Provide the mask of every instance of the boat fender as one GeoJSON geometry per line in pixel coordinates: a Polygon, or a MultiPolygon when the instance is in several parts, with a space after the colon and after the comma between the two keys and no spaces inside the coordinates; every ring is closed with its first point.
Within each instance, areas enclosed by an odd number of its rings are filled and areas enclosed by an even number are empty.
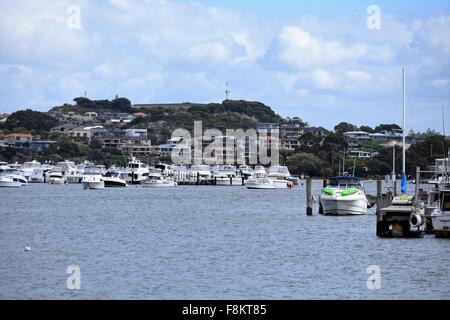
{"type": "Polygon", "coordinates": [[[424,221],[420,215],[416,214],[412,214],[410,217],[410,223],[412,227],[417,227],[417,228],[424,224],[424,221]]]}

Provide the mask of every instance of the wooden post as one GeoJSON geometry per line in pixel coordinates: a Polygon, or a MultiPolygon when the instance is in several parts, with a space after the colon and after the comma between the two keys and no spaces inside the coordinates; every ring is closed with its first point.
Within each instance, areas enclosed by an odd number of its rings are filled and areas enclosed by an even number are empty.
{"type": "Polygon", "coordinates": [[[242,177],[242,186],[246,185],[245,184],[245,179],[243,175],[242,177]]]}
{"type": "Polygon", "coordinates": [[[417,167],[416,170],[416,176],[415,193],[415,205],[418,206],[420,202],[419,195],[419,191],[421,175],[420,167],[417,167]]]}
{"type": "Polygon", "coordinates": [[[198,171],[197,174],[197,179],[196,184],[199,185],[200,183],[200,175],[198,171]]]}
{"type": "Polygon", "coordinates": [[[230,186],[234,185],[233,184],[232,180],[232,176],[230,176],[230,186]]]}
{"type": "Polygon", "coordinates": [[[377,183],[377,212],[376,210],[377,217],[377,221],[381,221],[381,215],[380,217],[381,212],[382,200],[382,190],[383,184],[381,180],[378,180],[377,183]]]}
{"type": "Polygon", "coordinates": [[[323,181],[323,188],[326,188],[328,183],[328,182],[325,178],[323,181]]]}
{"type": "Polygon", "coordinates": [[[393,196],[396,197],[397,195],[397,180],[394,180],[394,182],[393,187],[394,185],[393,196]]]}
{"type": "Polygon", "coordinates": [[[309,216],[313,215],[312,190],[312,180],[309,176],[307,179],[306,193],[307,193],[306,197],[307,203],[306,214],[309,216]]]}

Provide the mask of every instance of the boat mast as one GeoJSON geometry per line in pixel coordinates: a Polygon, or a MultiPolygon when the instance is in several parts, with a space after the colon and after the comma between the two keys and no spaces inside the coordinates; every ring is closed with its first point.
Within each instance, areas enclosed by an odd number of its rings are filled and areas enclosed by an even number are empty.
{"type": "Polygon", "coordinates": [[[405,69],[403,69],[403,175],[406,175],[406,93],[405,74],[405,69]]]}

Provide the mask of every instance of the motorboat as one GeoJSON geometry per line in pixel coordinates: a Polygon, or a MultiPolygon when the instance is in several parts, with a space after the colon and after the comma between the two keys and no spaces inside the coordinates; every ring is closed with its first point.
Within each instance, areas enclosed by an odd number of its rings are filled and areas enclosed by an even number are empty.
{"type": "Polygon", "coordinates": [[[275,185],[272,180],[270,180],[265,172],[255,172],[251,177],[248,181],[247,179],[246,185],[247,189],[278,189],[275,185]]]}
{"type": "Polygon", "coordinates": [[[450,237],[450,189],[448,185],[443,185],[439,188],[430,194],[433,198],[434,203],[431,204],[430,207],[435,207],[431,214],[432,226],[436,237],[450,237]]]}
{"type": "Polygon", "coordinates": [[[73,161],[65,160],[66,161],[58,162],[56,165],[61,168],[66,178],[67,183],[79,183],[81,182],[84,170],[84,167],[78,167],[73,161]]]}
{"type": "Polygon", "coordinates": [[[32,161],[23,163],[23,164],[20,169],[22,172],[24,177],[29,181],[31,181],[32,175],[34,170],[37,169],[42,169],[42,164],[39,162],[35,160],[32,161]]]}
{"type": "Polygon", "coordinates": [[[126,168],[126,172],[125,179],[127,183],[136,184],[140,184],[146,180],[148,179],[149,169],[147,165],[138,160],[134,157],[132,157],[130,163],[129,161],[126,168]]]}
{"type": "Polygon", "coordinates": [[[211,169],[209,165],[192,165],[190,169],[188,170],[189,172],[189,176],[195,178],[198,176],[200,180],[210,179],[212,176],[211,169]]]}
{"type": "Polygon", "coordinates": [[[360,179],[352,176],[340,176],[329,178],[327,187],[323,189],[320,198],[320,212],[326,215],[362,215],[367,214],[367,210],[369,204],[365,194],[363,185],[360,179]]]}
{"type": "Polygon", "coordinates": [[[124,178],[123,180],[124,175],[125,174],[118,171],[114,171],[110,170],[103,177],[105,187],[128,187],[128,185],[124,178]]]}
{"type": "Polygon", "coordinates": [[[64,173],[61,168],[57,167],[54,167],[53,169],[48,172],[47,177],[48,175],[47,182],[50,184],[54,184],[61,185],[66,183],[66,179],[64,175],[64,173]]]}
{"type": "Polygon", "coordinates": [[[240,175],[246,179],[248,179],[252,174],[252,170],[250,166],[246,165],[240,165],[238,170],[239,170],[240,175]]]}
{"type": "Polygon", "coordinates": [[[12,179],[14,181],[19,183],[23,186],[24,186],[28,185],[28,181],[20,170],[12,168],[4,168],[6,169],[2,169],[2,176],[5,177],[12,179]]]}
{"type": "Polygon", "coordinates": [[[269,179],[273,181],[274,185],[278,188],[282,189],[291,188],[295,185],[294,184],[291,180],[290,182],[291,176],[291,175],[287,167],[285,166],[273,166],[269,168],[268,177],[269,179]]]}
{"type": "Polygon", "coordinates": [[[93,166],[90,166],[85,168],[84,173],[82,179],[82,184],[84,189],[103,189],[105,186],[105,184],[101,171],[102,170],[97,167],[93,166]]]}
{"type": "Polygon", "coordinates": [[[147,180],[143,182],[142,186],[145,187],[162,188],[173,187],[177,186],[177,184],[173,179],[173,178],[162,175],[162,173],[160,169],[156,169],[149,172],[148,178],[147,180]]]}
{"type": "Polygon", "coordinates": [[[242,178],[237,176],[235,167],[231,165],[221,165],[219,166],[215,166],[213,169],[213,175],[215,182],[216,186],[242,186],[242,178]]]}
{"type": "Polygon", "coordinates": [[[0,176],[0,187],[16,187],[14,188],[21,187],[22,185],[22,183],[18,181],[13,179],[13,177],[9,176],[0,176]]]}

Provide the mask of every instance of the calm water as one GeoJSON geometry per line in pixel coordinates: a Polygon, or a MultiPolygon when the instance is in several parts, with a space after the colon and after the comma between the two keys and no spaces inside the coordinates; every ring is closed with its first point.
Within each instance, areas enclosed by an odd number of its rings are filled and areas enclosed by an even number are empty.
{"type": "MultiPolygon", "coordinates": [[[[249,190],[237,187],[192,186],[163,190],[134,187],[93,191],[83,190],[81,185],[58,186],[39,184],[17,189],[0,188],[0,298],[29,299],[298,299],[448,299],[450,295],[450,241],[427,236],[422,239],[380,239],[375,236],[375,214],[356,217],[327,217],[316,214],[310,218],[305,215],[305,190],[249,190]],[[71,291],[66,288],[66,270],[69,265],[78,265],[81,269],[81,291],[71,291]],[[381,269],[381,290],[367,289],[367,267],[377,264],[381,269]],[[32,252],[25,252],[24,246],[32,246],[32,252]]],[[[314,193],[318,194],[321,183],[316,181],[314,193]]],[[[369,185],[369,193],[373,193],[374,185],[369,185]]]]}

